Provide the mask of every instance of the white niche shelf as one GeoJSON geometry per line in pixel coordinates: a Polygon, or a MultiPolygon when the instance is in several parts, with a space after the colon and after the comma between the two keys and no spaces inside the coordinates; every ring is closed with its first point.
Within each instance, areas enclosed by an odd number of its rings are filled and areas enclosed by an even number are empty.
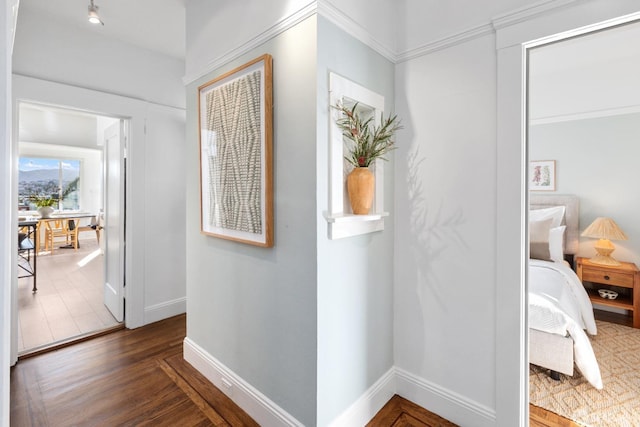
{"type": "MultiPolygon", "coordinates": [[[[365,215],[356,215],[352,213],[346,192],[346,176],[351,170],[344,159],[345,153],[342,133],[336,124],[336,119],[340,118],[340,111],[330,107],[329,116],[330,123],[329,164],[329,201],[328,210],[323,213],[328,225],[328,239],[338,239],[384,230],[384,218],[390,214],[383,211],[384,201],[383,197],[384,177],[383,161],[376,161],[372,169],[375,176],[375,194],[371,214],[365,215]]],[[[364,113],[373,115],[375,124],[378,125],[384,108],[384,97],[370,90],[334,73],[329,73],[330,105],[334,106],[340,103],[353,106],[357,101],[359,107],[364,113]]]]}

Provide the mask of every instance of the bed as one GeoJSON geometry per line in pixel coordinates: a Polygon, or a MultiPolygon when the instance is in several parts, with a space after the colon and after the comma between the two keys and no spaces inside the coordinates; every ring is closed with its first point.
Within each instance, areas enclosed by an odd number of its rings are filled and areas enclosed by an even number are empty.
{"type": "Polygon", "coordinates": [[[579,247],[579,199],[572,195],[543,195],[533,194],[530,200],[529,225],[530,239],[529,282],[529,363],[551,370],[552,378],[559,379],[559,373],[574,376],[574,365],[597,390],[603,387],[599,368],[588,335],[596,335],[597,331],[591,303],[585,290],[572,268],[573,258],[579,247]]]}

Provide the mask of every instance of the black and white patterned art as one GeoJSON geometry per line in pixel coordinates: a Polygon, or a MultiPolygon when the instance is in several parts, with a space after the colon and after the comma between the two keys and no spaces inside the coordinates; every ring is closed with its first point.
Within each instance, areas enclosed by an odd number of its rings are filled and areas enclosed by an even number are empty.
{"type": "Polygon", "coordinates": [[[201,168],[201,224],[203,233],[232,240],[236,240],[261,246],[272,246],[271,129],[271,57],[266,55],[204,85],[199,88],[201,168]]]}

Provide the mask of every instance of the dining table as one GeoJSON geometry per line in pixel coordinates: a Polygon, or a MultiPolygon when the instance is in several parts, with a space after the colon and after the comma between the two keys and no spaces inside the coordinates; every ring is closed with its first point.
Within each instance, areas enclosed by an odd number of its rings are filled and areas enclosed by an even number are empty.
{"type": "MultiPolygon", "coordinates": [[[[66,222],[67,226],[71,231],[78,227],[81,220],[87,218],[93,218],[97,215],[89,212],[79,212],[73,211],[67,212],[63,211],[61,212],[55,212],[46,218],[38,217],[38,228],[37,235],[40,236],[40,228],[43,227],[51,229],[52,227],[52,223],[60,222],[61,221],[66,222]]],[[[79,247],[78,234],[76,231],[73,235],[73,241],[62,247],[65,248],[72,248],[76,249],[79,247]]]]}

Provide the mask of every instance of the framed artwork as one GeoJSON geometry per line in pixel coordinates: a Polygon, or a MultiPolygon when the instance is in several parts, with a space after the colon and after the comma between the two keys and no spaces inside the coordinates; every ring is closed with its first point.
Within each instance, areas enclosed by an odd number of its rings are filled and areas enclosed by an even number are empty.
{"type": "Polygon", "coordinates": [[[530,161],[529,180],[529,189],[533,191],[555,191],[556,187],[556,175],[555,160],[547,160],[543,161],[530,161]]]}
{"type": "Polygon", "coordinates": [[[273,110],[272,97],[272,57],[266,54],[200,86],[198,99],[200,156],[201,233],[221,238],[264,247],[273,247],[273,182],[272,159],[273,110]]]}

